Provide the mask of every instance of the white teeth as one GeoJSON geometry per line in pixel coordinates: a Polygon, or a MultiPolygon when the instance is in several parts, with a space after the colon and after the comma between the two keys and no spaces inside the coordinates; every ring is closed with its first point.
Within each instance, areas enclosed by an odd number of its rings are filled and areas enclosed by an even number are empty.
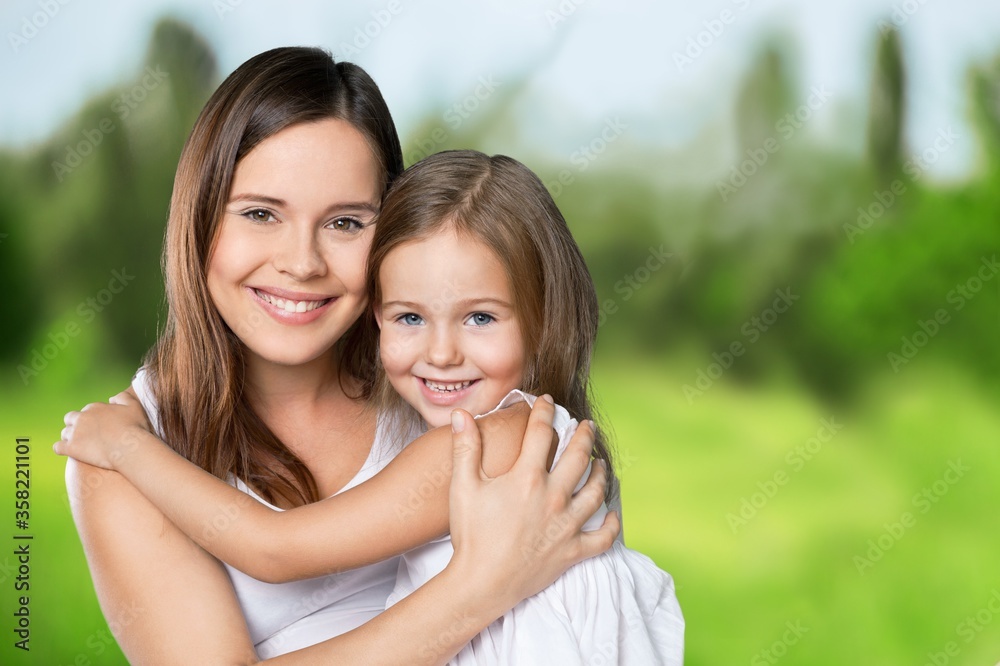
{"type": "Polygon", "coordinates": [[[258,290],[254,290],[257,295],[263,300],[278,308],[290,313],[302,313],[311,311],[327,303],[330,299],[300,301],[288,300],[279,298],[258,290]]]}
{"type": "Polygon", "coordinates": [[[473,380],[456,383],[442,383],[434,382],[430,380],[424,379],[424,383],[432,390],[442,392],[451,392],[460,390],[465,388],[472,384],[473,380]]]}

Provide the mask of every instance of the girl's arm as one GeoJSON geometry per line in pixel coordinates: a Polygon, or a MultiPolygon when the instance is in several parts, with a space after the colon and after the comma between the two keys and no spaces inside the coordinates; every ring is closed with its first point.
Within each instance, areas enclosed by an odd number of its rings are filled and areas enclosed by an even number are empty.
{"type": "MultiPolygon", "coordinates": [[[[115,397],[116,404],[94,404],[67,415],[64,439],[55,445],[56,452],[71,455],[79,460],[119,471],[192,540],[220,559],[255,578],[272,583],[318,576],[374,563],[399,554],[448,532],[448,491],[452,459],[450,432],[443,428],[427,433],[404,449],[385,469],[363,484],[325,500],[286,511],[275,511],[184,459],[145,429],[145,415],[137,400],[127,393],[115,397]]],[[[518,452],[529,412],[523,403],[480,420],[489,453],[483,467],[493,476],[506,472],[518,452]]]]}
{"type": "MultiPolygon", "coordinates": [[[[580,533],[579,528],[603,498],[602,475],[599,471],[575,497],[570,494],[589,457],[591,439],[574,439],[555,472],[548,474],[538,460],[550,436],[544,429],[553,411],[540,401],[530,418],[523,451],[509,474],[489,480],[479,468],[478,431],[466,416],[464,432],[456,435],[455,456],[458,471],[452,484],[453,537],[457,553],[444,572],[365,626],[313,647],[269,661],[278,664],[341,663],[399,664],[442,664],[499,615],[546,586],[572,564],[608,549],[617,532],[617,521],[612,517],[599,532],[580,533]]],[[[220,564],[189,540],[121,475],[70,460],[65,476],[71,506],[105,618],[131,664],[179,664],[238,665],[258,663],[228,577],[220,564]]]]}

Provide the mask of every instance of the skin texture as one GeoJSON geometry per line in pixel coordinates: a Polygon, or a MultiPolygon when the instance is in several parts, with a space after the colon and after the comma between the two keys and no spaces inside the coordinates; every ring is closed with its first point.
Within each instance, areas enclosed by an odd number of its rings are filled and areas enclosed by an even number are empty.
{"type": "Polygon", "coordinates": [[[459,236],[452,227],[446,227],[426,239],[403,244],[387,255],[379,274],[384,302],[375,310],[380,329],[381,360],[390,383],[409,405],[413,406],[432,428],[448,424],[451,410],[460,408],[479,415],[495,407],[506,394],[520,385],[525,362],[524,343],[513,307],[514,296],[502,265],[492,251],[482,243],[467,236],[459,236]],[[458,390],[437,390],[445,387],[458,390]]]}
{"type": "MultiPolygon", "coordinates": [[[[323,496],[331,495],[352,478],[368,454],[374,433],[374,416],[340,387],[332,346],[365,306],[360,290],[368,230],[350,233],[353,224],[338,220],[352,216],[365,223],[366,204],[377,201],[373,161],[351,129],[338,121],[328,120],[290,127],[260,143],[238,166],[224,225],[209,264],[209,288],[226,322],[246,344],[248,393],[258,415],[310,469],[323,496]],[[263,302],[253,288],[295,300],[337,297],[319,316],[287,316],[263,302]]],[[[585,427],[551,474],[544,465],[551,443],[552,405],[539,400],[525,425],[525,438],[507,474],[484,468],[479,429],[466,414],[459,414],[460,431],[451,438],[454,470],[449,497],[455,559],[444,572],[414,594],[359,629],[303,651],[276,659],[273,663],[443,663],[480,630],[519,601],[545,587],[573,563],[607,549],[619,530],[614,517],[598,532],[580,533],[579,528],[602,502],[604,474],[595,474],[575,498],[571,491],[588,463],[592,444],[585,427]]],[[[71,506],[104,615],[131,664],[246,664],[258,662],[225,569],[119,473],[69,460],[65,474],[71,506]]],[[[92,439],[106,439],[139,450],[145,426],[114,431],[110,411],[131,409],[122,395],[111,404],[94,404],[66,416],[67,427],[54,449],[64,454],[92,439]]],[[[447,457],[447,430],[427,447],[436,462],[447,457]]],[[[192,468],[160,443],[148,448],[192,468]]],[[[164,491],[175,501],[185,499],[175,486],[164,491]]],[[[506,428],[487,429],[486,439],[506,428]]],[[[146,475],[159,468],[143,465],[146,475]]]]}

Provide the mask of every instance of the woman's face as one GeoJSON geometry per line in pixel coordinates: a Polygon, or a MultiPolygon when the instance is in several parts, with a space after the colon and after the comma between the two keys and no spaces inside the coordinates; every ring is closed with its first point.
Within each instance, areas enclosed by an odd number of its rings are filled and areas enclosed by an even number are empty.
{"type": "Polygon", "coordinates": [[[217,241],[209,261],[207,283],[212,299],[224,320],[245,344],[253,357],[281,365],[301,365],[331,353],[331,347],[357,319],[365,306],[364,267],[373,231],[371,225],[380,203],[381,186],[377,164],[363,136],[344,120],[330,119],[291,126],[260,143],[237,165],[217,241]]]}

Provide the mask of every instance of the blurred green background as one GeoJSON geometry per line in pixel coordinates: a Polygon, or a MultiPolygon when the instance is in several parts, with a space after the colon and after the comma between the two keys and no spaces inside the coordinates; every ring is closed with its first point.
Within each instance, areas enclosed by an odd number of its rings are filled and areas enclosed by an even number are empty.
{"type": "MultiPolygon", "coordinates": [[[[467,96],[438,101],[400,125],[408,164],[430,151],[463,147],[510,153],[536,170],[549,186],[586,256],[602,301],[602,324],[594,374],[601,410],[617,441],[627,542],[673,574],[686,619],[688,664],[995,664],[1000,657],[1000,531],[991,515],[998,501],[1000,269],[1000,46],[969,61],[956,81],[965,122],[912,138],[915,47],[929,43],[916,29],[921,3],[888,5],[880,19],[855,26],[867,45],[857,77],[867,94],[853,100],[801,79],[801,38],[792,30],[762,30],[736,48],[741,64],[729,94],[684,141],[652,141],[649,126],[612,114],[595,123],[581,121],[568,98],[534,110],[544,66],[578,50],[570,21],[593,8],[568,2],[533,11],[547,47],[516,76],[467,79],[467,96]],[[526,120],[538,116],[572,119],[569,149],[540,141],[526,120]],[[971,166],[959,177],[936,177],[936,164],[958,145],[971,146],[971,166]],[[820,116],[835,140],[818,140],[820,116]]],[[[0,427],[6,454],[0,558],[0,664],[125,664],[101,616],[62,486],[64,462],[49,453],[65,412],[123,389],[155,335],[163,311],[159,256],[173,174],[182,144],[203,102],[227,73],[210,38],[231,12],[253,11],[227,1],[158,20],[139,36],[144,53],[115,84],[97,88],[42,139],[0,147],[0,310],[0,427]],[[31,533],[31,652],[14,648],[17,563],[13,536],[31,533]],[[31,528],[14,527],[14,438],[31,438],[31,528]]],[[[683,71],[728,34],[725,14],[678,9],[692,37],[666,43],[652,69],[683,71]]],[[[402,18],[359,38],[353,23],[323,43],[338,56],[405,58],[402,18]]],[[[21,44],[8,37],[15,58],[58,48],[43,31],[21,44]]],[[[660,99],[664,128],[684,105],[705,104],[702,94],[660,99]]],[[[9,13],[12,32],[20,35],[42,3],[9,13]]],[[[395,6],[390,2],[356,18],[361,32],[395,6]]],[[[266,47],[251,40],[236,63],[266,47]]],[[[270,37],[281,43],[303,43],[294,33],[270,37]]],[[[735,21],[746,2],[724,8],[735,21]]],[[[731,85],[724,76],[699,89],[731,85]]],[[[597,97],[607,81],[588,81],[597,97]]],[[[235,29],[227,40],[254,36],[235,29]]]]}

